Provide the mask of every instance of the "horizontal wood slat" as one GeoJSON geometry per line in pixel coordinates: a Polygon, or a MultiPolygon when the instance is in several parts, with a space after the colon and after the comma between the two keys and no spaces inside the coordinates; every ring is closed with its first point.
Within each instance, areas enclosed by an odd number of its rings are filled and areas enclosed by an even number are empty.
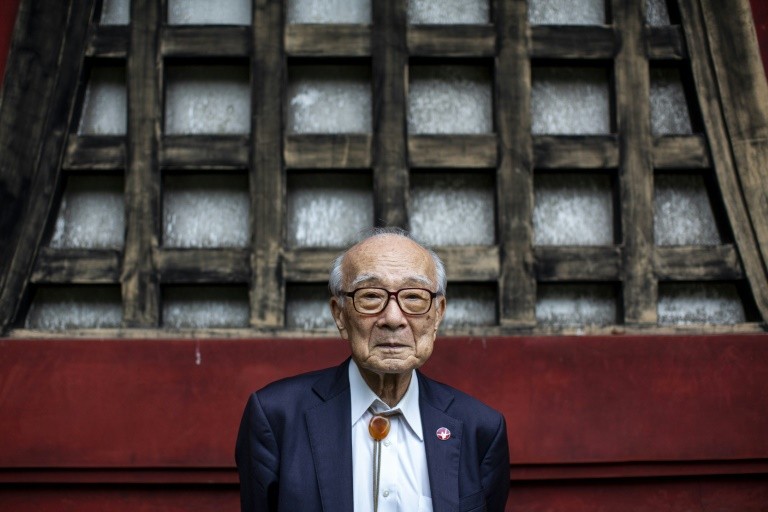
{"type": "Polygon", "coordinates": [[[655,252],[654,267],[657,278],[661,280],[697,281],[720,280],[737,280],[742,279],[744,275],[737,251],[733,245],[725,245],[722,246],[657,247],[655,252]]]}
{"type": "Polygon", "coordinates": [[[411,56],[426,57],[494,57],[496,49],[495,31],[493,25],[411,25],[407,32],[407,41],[408,51],[411,56]]]}
{"type": "Polygon", "coordinates": [[[288,24],[285,28],[284,38],[285,42],[285,51],[288,56],[297,57],[363,57],[370,56],[371,48],[370,42],[371,32],[370,26],[366,25],[312,24],[288,24]]]}
{"type": "Polygon", "coordinates": [[[249,140],[247,136],[167,136],[161,139],[159,154],[160,167],[174,169],[246,169],[249,164],[249,140]]]}
{"type": "Polygon", "coordinates": [[[85,53],[87,57],[122,59],[126,58],[128,50],[129,34],[129,30],[128,26],[99,26],[92,30],[85,53]]]}
{"type": "Polygon", "coordinates": [[[250,41],[251,28],[244,26],[214,26],[193,25],[189,26],[164,26],[160,33],[160,52],[165,57],[195,58],[216,57],[245,57],[250,55],[251,49],[250,41]]]}
{"type": "Polygon", "coordinates": [[[621,248],[617,247],[538,247],[534,248],[536,277],[540,281],[619,281],[621,277],[621,267],[622,257],[621,248]]]}
{"type": "Polygon", "coordinates": [[[672,25],[660,27],[650,27],[646,28],[647,58],[653,60],[679,60],[686,59],[688,56],[682,29],[679,25],[672,25]]]}
{"type": "Polygon", "coordinates": [[[83,136],[71,135],[68,139],[62,167],[67,170],[90,171],[123,171],[126,166],[126,141],[124,136],[83,136]]]}
{"type": "Polygon", "coordinates": [[[122,261],[122,254],[119,250],[69,249],[61,249],[43,248],[38,256],[31,279],[31,283],[40,284],[96,284],[119,283],[122,261]]]}
{"type": "Polygon", "coordinates": [[[154,252],[155,265],[158,269],[160,280],[166,283],[247,283],[250,278],[249,253],[248,249],[162,249],[154,252]]]}
{"type": "Polygon", "coordinates": [[[485,135],[414,135],[407,137],[409,166],[416,168],[492,168],[496,166],[498,158],[496,137],[492,134],[485,135]]]}
{"type": "Polygon", "coordinates": [[[531,34],[531,57],[535,59],[599,59],[604,60],[611,59],[616,55],[618,46],[616,33],[612,27],[605,26],[546,25],[548,26],[532,26],[530,30],[531,34]]]}
{"type": "Polygon", "coordinates": [[[711,161],[706,141],[704,135],[693,135],[691,136],[670,136],[656,137],[653,142],[653,164],[655,169],[702,169],[711,167],[711,161]]]}
{"type": "Polygon", "coordinates": [[[569,168],[576,169],[590,169],[617,168],[619,160],[618,138],[614,135],[598,136],[561,136],[541,135],[533,137],[534,164],[536,168],[545,169],[569,168]]]}
{"type": "Polygon", "coordinates": [[[284,159],[287,168],[336,168],[340,169],[369,168],[371,164],[371,152],[372,138],[370,134],[338,134],[332,135],[314,134],[306,135],[288,135],[285,139],[284,159]]]}

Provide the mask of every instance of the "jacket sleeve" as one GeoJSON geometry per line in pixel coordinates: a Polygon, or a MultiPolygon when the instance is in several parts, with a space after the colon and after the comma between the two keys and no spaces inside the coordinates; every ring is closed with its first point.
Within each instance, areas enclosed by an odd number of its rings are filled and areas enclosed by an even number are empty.
{"type": "Polygon", "coordinates": [[[250,396],[241,421],[237,439],[235,453],[240,482],[241,512],[272,512],[278,510],[279,454],[277,443],[273,432],[256,393],[250,396]]]}
{"type": "Polygon", "coordinates": [[[497,431],[481,463],[481,473],[482,483],[486,496],[487,512],[504,512],[510,488],[510,473],[509,452],[505,420],[503,416],[499,413],[500,421],[497,431]]]}

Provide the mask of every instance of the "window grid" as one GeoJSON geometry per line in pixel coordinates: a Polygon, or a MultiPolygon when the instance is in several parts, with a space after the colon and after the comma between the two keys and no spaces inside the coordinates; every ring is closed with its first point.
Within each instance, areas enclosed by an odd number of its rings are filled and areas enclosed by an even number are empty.
{"type": "MultiPolygon", "coordinates": [[[[653,176],[656,169],[703,169],[713,166],[704,134],[652,135],[648,98],[650,91],[649,65],[655,61],[689,62],[680,25],[645,27],[645,0],[611,0],[607,25],[557,27],[529,24],[526,3],[518,0],[492,0],[490,24],[448,26],[408,25],[406,0],[372,3],[372,25],[285,25],[283,7],[277,2],[255,0],[251,26],[215,27],[169,26],[165,21],[166,2],[131,2],[130,26],[95,26],[85,53],[89,59],[125,59],[129,103],[126,137],[70,134],[63,165],[65,172],[125,171],[126,237],[121,268],[116,268],[113,251],[91,251],[82,261],[100,261],[98,278],[75,264],[58,274],[49,267],[74,255],[48,248],[38,257],[33,283],[110,282],[122,284],[123,327],[161,327],[161,283],[249,284],[250,328],[283,329],[286,284],[322,283],[335,249],[290,248],[284,240],[285,174],[292,169],[371,169],[373,174],[374,216],[378,225],[409,226],[407,203],[410,173],[451,168],[496,170],[496,245],[436,248],[448,263],[450,281],[490,283],[498,289],[497,319],[502,332],[536,329],[537,283],[605,283],[619,288],[618,324],[640,328],[657,326],[657,282],[685,282],[695,279],[744,281],[738,250],[731,243],[715,247],[655,247],[653,235],[653,176]],[[250,200],[248,248],[164,249],[160,241],[162,173],[167,169],[247,170],[250,200]],[[248,58],[251,71],[251,132],[247,135],[162,135],[164,71],[169,59],[183,59],[192,62],[218,58],[248,58]],[[413,59],[443,63],[456,59],[493,59],[493,134],[409,134],[406,129],[407,95],[405,78],[413,59]],[[373,105],[371,134],[289,134],[285,128],[285,76],[293,58],[324,64],[340,58],[370,61],[373,105]],[[533,176],[538,170],[617,174],[617,243],[602,247],[536,247],[533,243],[533,176]],[[611,76],[611,133],[579,135],[531,134],[531,79],[532,62],[607,67],[611,76]],[[691,259],[709,264],[705,276],[688,269],[682,262],[691,259]]],[[[744,215],[731,209],[729,217],[744,215]]]]}

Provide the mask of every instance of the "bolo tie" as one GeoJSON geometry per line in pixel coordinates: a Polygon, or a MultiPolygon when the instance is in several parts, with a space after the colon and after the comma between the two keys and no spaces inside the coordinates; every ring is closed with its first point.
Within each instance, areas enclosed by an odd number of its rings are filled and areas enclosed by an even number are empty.
{"type": "Polygon", "coordinates": [[[374,440],[373,453],[373,511],[377,512],[378,508],[379,488],[381,468],[381,441],[385,439],[390,431],[391,423],[389,418],[401,413],[399,409],[382,413],[375,413],[371,410],[374,415],[371,419],[368,426],[369,433],[374,440]]]}

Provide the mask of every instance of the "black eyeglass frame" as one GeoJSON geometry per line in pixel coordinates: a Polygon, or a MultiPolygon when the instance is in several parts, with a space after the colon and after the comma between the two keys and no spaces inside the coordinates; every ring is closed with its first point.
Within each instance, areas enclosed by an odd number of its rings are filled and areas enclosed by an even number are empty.
{"type": "Polygon", "coordinates": [[[394,292],[380,287],[361,287],[349,292],[341,292],[342,295],[346,297],[350,297],[352,300],[353,307],[357,313],[364,315],[375,315],[379,314],[386,309],[392,297],[394,296],[399,309],[404,315],[411,316],[422,316],[429,312],[432,306],[435,297],[442,294],[438,292],[434,292],[425,288],[414,287],[402,288],[395,291],[394,292]],[[369,290],[371,289],[383,291],[387,293],[387,298],[380,310],[373,312],[362,312],[358,310],[354,298],[355,294],[361,290],[369,290]],[[405,311],[400,303],[399,298],[400,293],[408,290],[419,290],[427,292],[429,294],[430,298],[429,304],[423,313],[409,313],[405,311]]]}

